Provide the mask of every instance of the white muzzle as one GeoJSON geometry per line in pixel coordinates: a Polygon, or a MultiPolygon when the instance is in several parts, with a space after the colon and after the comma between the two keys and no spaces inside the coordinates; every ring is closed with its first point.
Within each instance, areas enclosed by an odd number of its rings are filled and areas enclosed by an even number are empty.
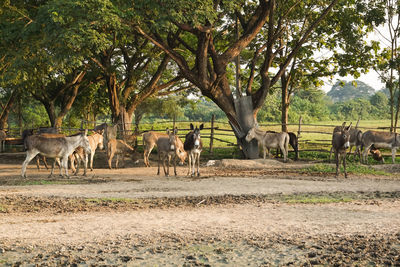
{"type": "Polygon", "coordinates": [[[346,149],[350,147],[350,143],[348,140],[344,145],[345,150],[346,149]]]}

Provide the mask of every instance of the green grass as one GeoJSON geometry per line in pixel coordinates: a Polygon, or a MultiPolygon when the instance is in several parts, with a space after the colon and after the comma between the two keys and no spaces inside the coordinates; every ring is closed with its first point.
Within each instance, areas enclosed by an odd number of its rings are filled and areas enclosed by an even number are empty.
{"type": "MultiPolygon", "coordinates": [[[[354,163],[348,163],[346,169],[348,173],[361,174],[382,175],[390,175],[390,174],[383,171],[380,171],[376,170],[369,166],[363,165],[361,165],[357,163],[353,164],[354,163]]],[[[315,164],[315,165],[305,168],[304,168],[300,170],[301,172],[312,173],[336,173],[336,166],[332,165],[322,164],[315,164]]],[[[340,172],[343,173],[343,166],[340,167],[340,172]]]]}
{"type": "Polygon", "coordinates": [[[330,195],[323,196],[317,195],[287,195],[289,196],[284,196],[281,201],[285,203],[294,204],[322,204],[337,203],[350,202],[356,200],[353,198],[348,196],[344,196],[336,195],[338,196],[330,195]]]}
{"type": "Polygon", "coordinates": [[[7,208],[3,206],[0,205],[0,213],[6,213],[7,212],[7,208]]]}

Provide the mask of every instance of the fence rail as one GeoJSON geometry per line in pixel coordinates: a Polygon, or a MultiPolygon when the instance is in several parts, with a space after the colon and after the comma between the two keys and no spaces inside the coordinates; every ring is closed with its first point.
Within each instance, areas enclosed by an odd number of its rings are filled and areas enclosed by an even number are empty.
{"type": "MultiPolygon", "coordinates": [[[[215,147],[229,147],[236,146],[237,142],[236,138],[228,122],[224,121],[216,121],[214,115],[210,121],[193,122],[191,121],[178,121],[174,120],[158,122],[155,124],[148,124],[144,123],[139,125],[139,129],[132,129],[134,125],[120,125],[119,130],[119,136],[121,137],[127,134],[137,136],[136,144],[142,144],[141,139],[141,133],[148,131],[165,131],[166,127],[170,128],[178,127],[179,130],[178,135],[183,138],[190,129],[188,124],[192,123],[199,126],[202,122],[205,126],[202,131],[202,137],[204,140],[204,145],[212,155],[215,147]]],[[[329,152],[333,128],[337,126],[332,124],[312,124],[302,123],[301,117],[299,122],[286,124],[289,131],[297,133],[299,140],[299,151],[329,152]]],[[[11,150],[22,150],[22,142],[21,135],[22,129],[18,128],[7,128],[6,149],[11,147],[11,150]]],[[[81,131],[85,128],[94,129],[90,126],[97,125],[93,122],[83,122],[80,128],[74,128],[64,127],[58,130],[67,135],[81,131]]],[[[282,124],[276,123],[261,123],[258,127],[267,130],[281,131],[282,124]]],[[[358,127],[359,129],[366,130],[386,130],[391,127],[358,127]]],[[[4,151],[4,143],[0,148],[0,152],[4,151]]]]}

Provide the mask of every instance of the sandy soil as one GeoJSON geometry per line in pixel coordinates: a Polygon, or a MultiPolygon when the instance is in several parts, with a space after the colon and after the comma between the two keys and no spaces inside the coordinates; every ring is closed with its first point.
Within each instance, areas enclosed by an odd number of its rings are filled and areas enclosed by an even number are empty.
{"type": "MultiPolygon", "coordinates": [[[[62,265],[153,266],[169,265],[186,266],[227,266],[338,265],[400,265],[400,180],[397,172],[389,176],[364,176],[351,174],[349,179],[335,178],[333,174],[323,175],[309,174],[299,170],[313,163],[291,162],[287,164],[274,160],[239,161],[235,160],[225,160],[212,167],[202,166],[201,178],[186,177],[186,167],[178,167],[178,177],[157,176],[157,167],[148,168],[127,164],[127,168],[115,170],[104,169],[100,158],[94,171],[86,177],[74,176],[69,179],[58,177],[47,179],[48,170],[37,171],[35,165],[29,165],[26,181],[19,177],[23,155],[16,154],[12,156],[0,154],[0,264],[8,266],[62,265]]],[[[387,169],[397,171],[397,166],[387,164],[387,169]]]]}

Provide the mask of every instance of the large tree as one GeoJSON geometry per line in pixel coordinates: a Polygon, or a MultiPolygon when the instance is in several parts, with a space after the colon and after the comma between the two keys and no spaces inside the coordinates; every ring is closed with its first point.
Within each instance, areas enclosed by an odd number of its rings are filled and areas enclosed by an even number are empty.
{"type": "Polygon", "coordinates": [[[17,87],[22,90],[27,91],[35,98],[43,104],[48,114],[51,127],[61,127],[63,118],[69,112],[87,73],[87,67],[83,57],[64,45],[64,36],[56,33],[53,25],[59,18],[54,8],[54,2],[28,1],[15,1],[11,3],[6,1],[2,7],[1,19],[3,24],[2,55],[8,64],[2,75],[2,84],[7,87],[17,87]]]}
{"type": "Polygon", "coordinates": [[[202,93],[216,103],[226,113],[246,157],[258,157],[257,143],[248,144],[243,138],[249,129],[253,125],[255,116],[263,104],[270,88],[279,81],[288,66],[318,25],[329,13],[338,0],[322,1],[277,1],[273,0],[245,1],[226,1],[222,0],[194,1],[163,1],[162,5],[158,1],[143,0],[135,2],[135,6],[141,17],[136,28],[144,36],[164,51],[179,67],[181,75],[200,89],[202,93]],[[308,13],[304,15],[309,17],[309,21],[305,26],[305,30],[292,37],[293,44],[287,57],[281,62],[276,61],[277,56],[284,46],[280,39],[285,30],[285,22],[297,8],[305,5],[309,6],[308,13]],[[249,65],[250,70],[242,90],[235,90],[234,81],[231,77],[232,69],[232,63],[241,53],[246,54],[247,62],[243,62],[243,56],[240,63],[249,65]],[[236,17],[240,22],[239,35],[233,34],[236,17]]]}

